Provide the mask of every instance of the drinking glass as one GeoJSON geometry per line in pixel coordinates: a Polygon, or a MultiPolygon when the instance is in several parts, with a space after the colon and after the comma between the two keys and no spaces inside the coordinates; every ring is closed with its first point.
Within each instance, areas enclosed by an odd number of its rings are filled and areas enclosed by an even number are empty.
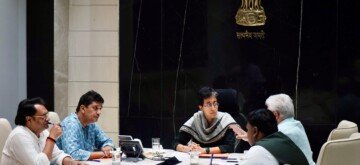
{"type": "Polygon", "coordinates": [[[198,151],[191,151],[189,152],[190,156],[190,165],[198,165],[199,163],[199,158],[200,152],[198,151]]]}
{"type": "Polygon", "coordinates": [[[152,138],[152,148],[153,152],[159,152],[160,150],[160,138],[152,138]]]}

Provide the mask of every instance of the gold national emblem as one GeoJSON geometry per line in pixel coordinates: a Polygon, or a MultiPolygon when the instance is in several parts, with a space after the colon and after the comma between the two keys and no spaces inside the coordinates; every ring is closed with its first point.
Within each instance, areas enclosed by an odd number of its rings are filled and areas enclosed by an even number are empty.
{"type": "Polygon", "coordinates": [[[235,19],[236,17],[236,22],[238,25],[247,26],[260,26],[264,25],[266,20],[266,16],[263,8],[261,5],[261,0],[242,0],[242,2],[241,6],[238,10],[235,19]]]}

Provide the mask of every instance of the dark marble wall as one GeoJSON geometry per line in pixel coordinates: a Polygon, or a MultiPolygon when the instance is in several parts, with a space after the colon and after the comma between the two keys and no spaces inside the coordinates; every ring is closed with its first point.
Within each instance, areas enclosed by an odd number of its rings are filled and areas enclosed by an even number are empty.
{"type": "MultiPolygon", "coordinates": [[[[27,89],[27,98],[40,97],[44,98],[46,102],[48,110],[54,111],[54,35],[53,37],[54,29],[54,2],[50,1],[42,0],[43,1],[30,2],[26,3],[26,45],[27,49],[26,51],[27,89]]],[[[14,82],[15,84],[18,82],[14,82]]]]}
{"type": "Polygon", "coordinates": [[[289,94],[294,100],[296,107],[296,118],[303,122],[311,142],[315,160],[322,144],[326,141],[329,132],[343,119],[351,120],[360,124],[360,79],[359,32],[353,24],[359,15],[359,1],[343,2],[336,0],[307,1],[293,0],[261,1],[267,17],[265,26],[251,27],[240,26],[235,23],[235,16],[242,0],[227,1],[213,0],[176,0],[172,1],[156,0],[149,1],[135,0],[120,0],[120,133],[132,135],[143,140],[144,147],[150,147],[151,137],[160,137],[164,148],[170,148],[173,138],[182,124],[196,111],[196,93],[199,88],[206,85],[216,88],[232,88],[238,90],[240,111],[245,114],[254,109],[264,107],[264,101],[270,95],[280,93],[289,94]],[[235,32],[265,32],[265,39],[238,39],[235,32]]]}

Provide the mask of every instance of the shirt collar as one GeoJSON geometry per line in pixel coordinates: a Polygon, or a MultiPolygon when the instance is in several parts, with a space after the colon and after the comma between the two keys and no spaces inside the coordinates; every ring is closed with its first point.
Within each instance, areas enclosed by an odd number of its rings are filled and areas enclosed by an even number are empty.
{"type": "Polygon", "coordinates": [[[294,117],[291,117],[287,118],[280,122],[279,125],[282,124],[290,122],[294,120],[294,117]]]}
{"type": "Polygon", "coordinates": [[[71,114],[72,116],[83,129],[87,128],[89,125],[83,126],[78,117],[76,113],[74,112],[71,114]]]}
{"type": "Polygon", "coordinates": [[[42,138],[43,134],[43,132],[40,133],[40,137],[36,137],[38,136],[27,127],[25,126],[19,126],[31,135],[30,136],[35,140],[37,141],[41,140],[39,139],[42,138]]]}

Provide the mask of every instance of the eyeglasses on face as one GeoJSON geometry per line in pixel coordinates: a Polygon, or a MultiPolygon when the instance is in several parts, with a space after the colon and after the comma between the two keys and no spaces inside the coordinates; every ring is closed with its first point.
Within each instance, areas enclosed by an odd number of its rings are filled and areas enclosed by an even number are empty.
{"type": "Polygon", "coordinates": [[[219,106],[219,103],[215,102],[216,103],[209,103],[202,105],[207,108],[213,107],[212,106],[216,108],[217,107],[219,106]]]}
{"type": "Polygon", "coordinates": [[[49,117],[49,113],[47,111],[45,114],[41,115],[35,115],[31,117],[39,117],[43,119],[44,120],[48,118],[49,117]]]}

